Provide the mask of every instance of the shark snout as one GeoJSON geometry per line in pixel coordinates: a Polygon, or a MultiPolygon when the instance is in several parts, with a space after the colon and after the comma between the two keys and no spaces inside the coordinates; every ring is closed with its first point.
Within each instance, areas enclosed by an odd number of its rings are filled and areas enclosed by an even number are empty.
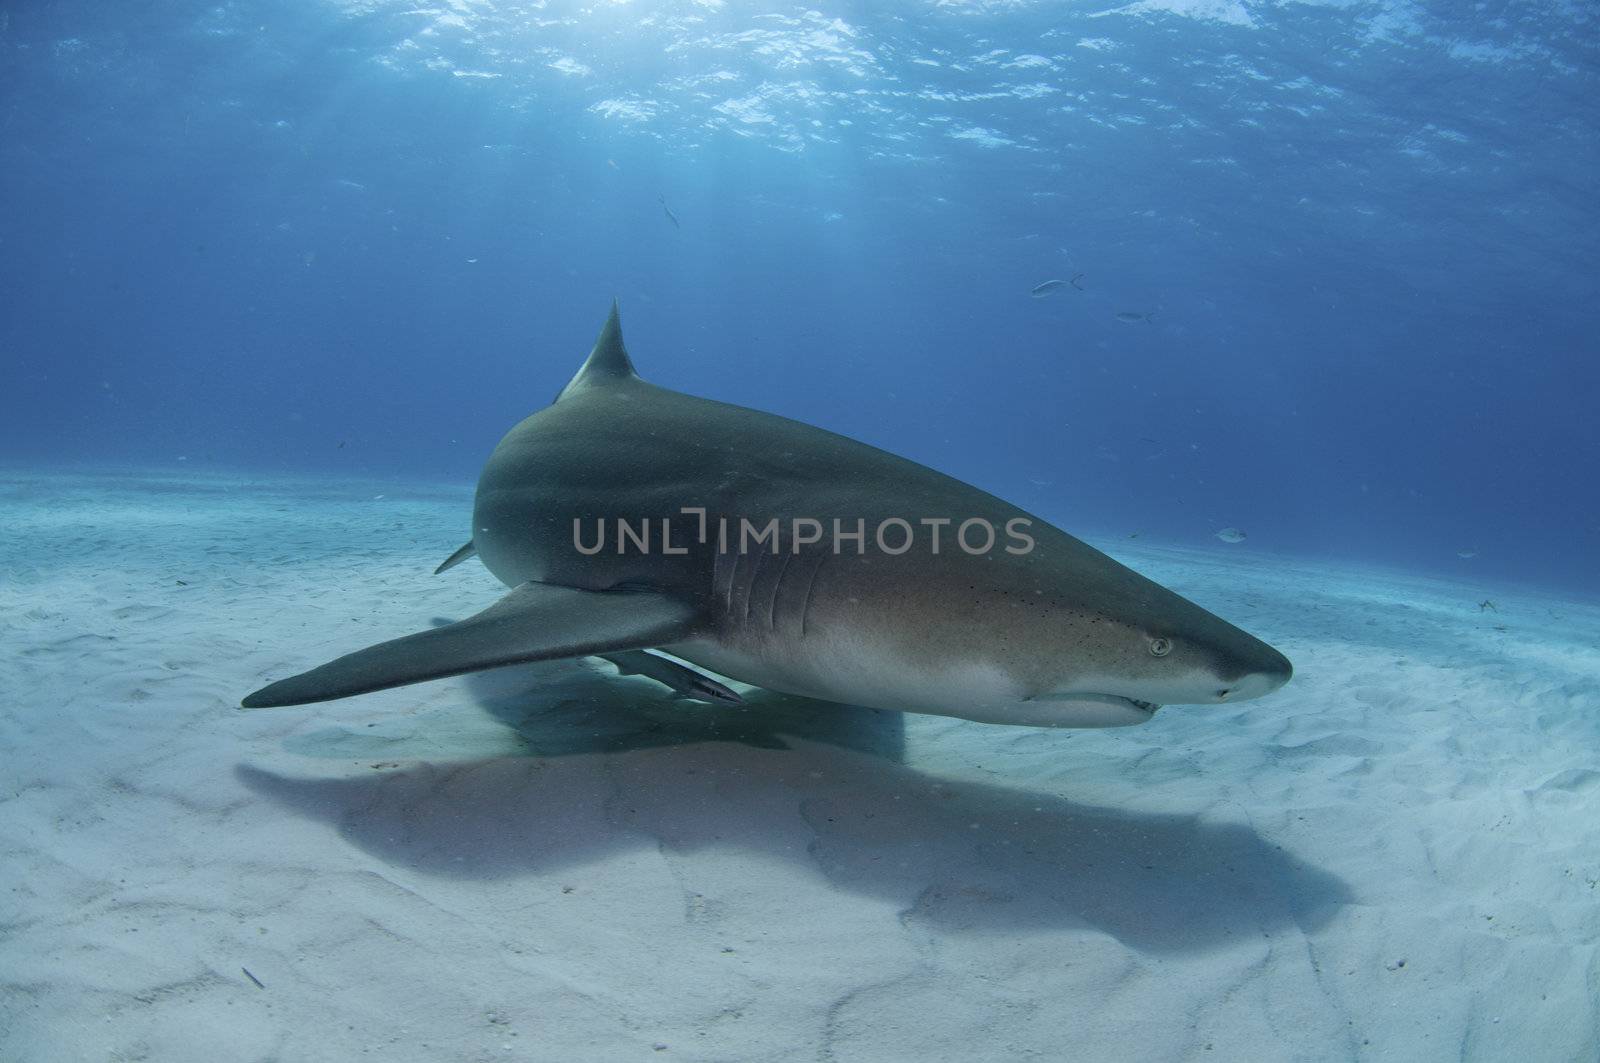
{"type": "Polygon", "coordinates": [[[1293,666],[1286,656],[1266,643],[1246,636],[1253,645],[1236,649],[1225,655],[1229,665],[1221,671],[1221,678],[1215,701],[1229,702],[1253,699],[1272,693],[1286,684],[1293,675],[1293,666]]]}

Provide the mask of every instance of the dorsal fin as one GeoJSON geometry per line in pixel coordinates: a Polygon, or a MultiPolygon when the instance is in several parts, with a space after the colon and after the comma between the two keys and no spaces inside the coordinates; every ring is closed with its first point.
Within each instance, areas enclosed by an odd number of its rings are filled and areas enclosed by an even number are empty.
{"type": "Polygon", "coordinates": [[[569,383],[557,397],[557,403],[578,390],[638,377],[623,344],[618,303],[614,298],[609,315],[589,356],[569,383]]]}

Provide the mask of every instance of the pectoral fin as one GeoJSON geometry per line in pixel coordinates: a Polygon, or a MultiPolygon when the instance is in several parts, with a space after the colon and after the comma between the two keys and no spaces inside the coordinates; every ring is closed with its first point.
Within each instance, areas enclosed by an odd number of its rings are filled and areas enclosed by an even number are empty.
{"type": "Polygon", "coordinates": [[[256,691],[242,701],[244,708],[274,707],[326,701],[423,681],[518,663],[594,655],[682,641],[695,628],[696,610],[689,604],[654,592],[585,590],[532,582],[519,585],[489,609],[459,622],[368,647],[256,691]]]}
{"type": "Polygon", "coordinates": [[[454,567],[469,558],[476,555],[476,547],[473,541],[469,541],[458,549],[433,571],[436,576],[454,567]]]}

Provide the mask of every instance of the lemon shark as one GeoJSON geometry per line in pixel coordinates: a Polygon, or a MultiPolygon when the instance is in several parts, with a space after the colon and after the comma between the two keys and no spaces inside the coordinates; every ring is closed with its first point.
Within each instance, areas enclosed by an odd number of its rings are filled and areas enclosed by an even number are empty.
{"type": "Polygon", "coordinates": [[[750,685],[834,702],[1027,726],[1100,727],[1144,723],[1163,705],[1232,703],[1269,694],[1291,678],[1291,662],[1269,645],[1066,533],[973,486],[871,446],[794,420],[669,390],[640,379],[625,348],[615,302],[592,352],[554,402],[513,427],[493,450],[476,488],[471,539],[439,567],[440,572],[475,555],[510,591],[487,609],[464,620],[362,649],[252,693],[242,703],[250,708],[311,703],[523,662],[598,655],[695,699],[737,701],[736,692],[692,665],[750,685]]]}

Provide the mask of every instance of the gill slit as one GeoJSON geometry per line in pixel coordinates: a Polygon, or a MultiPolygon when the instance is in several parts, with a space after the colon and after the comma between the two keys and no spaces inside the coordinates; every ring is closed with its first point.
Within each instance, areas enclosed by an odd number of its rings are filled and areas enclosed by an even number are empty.
{"type": "Polygon", "coordinates": [[[714,600],[719,599],[723,601],[722,613],[726,617],[731,608],[732,592],[737,562],[737,556],[719,549],[714,556],[712,596],[714,600]]]}
{"type": "Polygon", "coordinates": [[[744,620],[747,624],[752,617],[755,604],[754,598],[759,585],[760,575],[764,563],[765,551],[757,550],[753,555],[753,560],[749,568],[748,578],[744,588],[744,620]]]}
{"type": "Polygon", "coordinates": [[[824,552],[819,555],[819,560],[811,569],[805,588],[801,606],[800,638],[806,637],[809,615],[809,611],[813,596],[817,576],[823,566],[830,555],[824,552]]]}
{"type": "Polygon", "coordinates": [[[776,617],[784,578],[788,568],[795,555],[794,551],[789,551],[785,553],[773,586],[769,602],[768,615],[768,632],[776,632],[776,617]]]}

